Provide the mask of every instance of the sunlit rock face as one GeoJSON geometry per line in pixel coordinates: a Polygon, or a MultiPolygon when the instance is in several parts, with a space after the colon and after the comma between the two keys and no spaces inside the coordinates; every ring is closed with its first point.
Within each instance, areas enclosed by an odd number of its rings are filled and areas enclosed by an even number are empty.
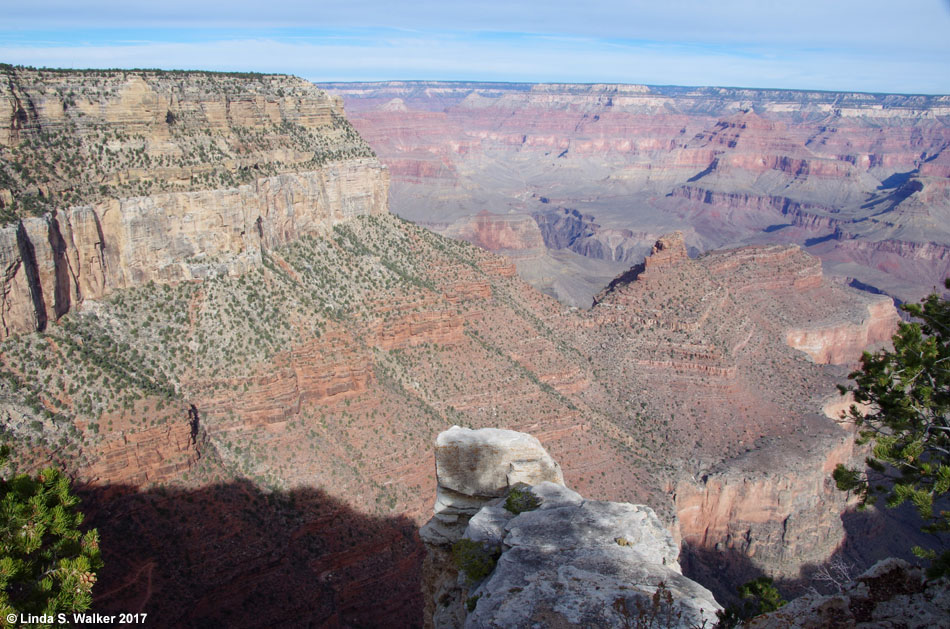
{"type": "Polygon", "coordinates": [[[513,258],[532,257],[540,256],[544,251],[544,243],[541,232],[537,224],[529,215],[500,215],[484,211],[473,217],[460,219],[444,230],[444,235],[468,241],[490,251],[501,253],[513,258]]]}
{"type": "Polygon", "coordinates": [[[438,435],[435,448],[437,485],[435,516],[423,530],[422,535],[426,541],[442,544],[455,542],[464,531],[469,518],[477,512],[482,504],[504,495],[518,483],[535,484],[545,481],[551,481],[563,485],[563,476],[559,466],[547,453],[535,437],[515,431],[488,428],[474,430],[456,426],[438,435]]]}
{"type": "Polygon", "coordinates": [[[787,341],[790,346],[805,352],[817,363],[828,364],[856,364],[864,351],[889,342],[899,322],[899,317],[891,299],[883,297],[867,304],[867,315],[859,322],[835,321],[827,321],[813,327],[790,329],[787,334],[787,341]]]}
{"type": "Polygon", "coordinates": [[[388,213],[389,174],[344,118],[341,102],[296,77],[256,75],[252,77],[152,72],[51,72],[10,69],[0,89],[0,99],[9,119],[20,122],[0,134],[0,164],[5,174],[0,207],[8,216],[0,232],[0,339],[14,333],[40,330],[86,299],[99,299],[115,291],[153,281],[163,283],[201,279],[210,275],[238,275],[261,264],[262,253],[306,235],[328,234],[332,226],[356,216],[388,213]]]}
{"type": "Polygon", "coordinates": [[[434,517],[420,530],[428,551],[423,583],[427,627],[519,627],[534,623],[577,626],[610,627],[639,618],[647,609],[670,615],[673,627],[688,627],[714,620],[720,607],[709,591],[682,575],[677,559],[680,552],[672,537],[651,508],[641,505],[587,500],[564,486],[560,469],[534,436],[513,431],[484,428],[476,431],[454,427],[438,436],[435,451],[438,488],[434,517]],[[495,559],[487,572],[474,577],[464,563],[448,559],[467,543],[495,559]]]}

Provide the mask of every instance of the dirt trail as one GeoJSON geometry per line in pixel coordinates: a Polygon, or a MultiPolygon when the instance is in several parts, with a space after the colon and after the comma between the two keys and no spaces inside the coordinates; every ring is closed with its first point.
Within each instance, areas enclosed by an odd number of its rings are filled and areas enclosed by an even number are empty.
{"type": "Polygon", "coordinates": [[[95,597],[97,601],[105,600],[116,593],[138,582],[142,573],[146,571],[146,590],[142,601],[138,608],[135,612],[143,612],[152,595],[152,577],[154,569],[157,565],[154,560],[149,560],[137,569],[126,582],[105,593],[100,594],[95,597]]]}

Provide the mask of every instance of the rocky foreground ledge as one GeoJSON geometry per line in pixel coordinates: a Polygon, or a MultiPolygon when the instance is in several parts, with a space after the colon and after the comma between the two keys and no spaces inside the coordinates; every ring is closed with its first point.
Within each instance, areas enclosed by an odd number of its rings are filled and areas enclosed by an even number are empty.
{"type": "Polygon", "coordinates": [[[683,576],[677,560],[679,549],[652,509],[642,505],[588,500],[564,486],[560,467],[534,437],[524,433],[495,429],[473,430],[455,427],[438,435],[436,445],[437,496],[434,516],[419,532],[428,549],[423,578],[423,593],[426,600],[425,620],[428,627],[481,627],[574,626],[597,627],[633,626],[637,619],[655,614],[673,627],[712,626],[721,607],[707,589],[683,576]]]}

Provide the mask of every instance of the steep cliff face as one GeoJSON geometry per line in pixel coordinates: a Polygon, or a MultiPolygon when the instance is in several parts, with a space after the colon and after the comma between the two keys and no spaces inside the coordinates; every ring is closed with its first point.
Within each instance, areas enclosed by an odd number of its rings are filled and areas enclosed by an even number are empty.
{"type": "Polygon", "coordinates": [[[473,217],[460,219],[441,231],[444,235],[468,241],[485,249],[515,258],[534,257],[540,256],[544,251],[544,243],[540,229],[530,216],[522,215],[500,215],[484,211],[473,217]]]}
{"type": "Polygon", "coordinates": [[[846,322],[828,322],[804,329],[792,329],[787,332],[787,341],[790,346],[805,352],[817,363],[832,364],[853,364],[858,362],[863,352],[882,344],[889,342],[900,320],[890,298],[884,297],[867,305],[867,315],[860,323],[846,322]]]}
{"type": "Polygon", "coordinates": [[[40,329],[86,299],[99,299],[113,291],[146,283],[191,280],[218,274],[239,274],[261,264],[261,253],[306,235],[327,234],[335,223],[359,216],[387,213],[388,174],[345,121],[340,103],[294,77],[260,76],[256,79],[183,73],[53,72],[7,69],[3,88],[11,126],[0,140],[0,148],[7,226],[0,229],[0,266],[5,270],[0,295],[0,337],[40,329]],[[44,217],[28,216],[46,210],[44,217]]]}
{"type": "Polygon", "coordinates": [[[70,207],[41,218],[27,218],[0,230],[2,263],[7,270],[0,305],[3,326],[0,336],[45,329],[46,325],[86,299],[99,299],[115,290],[153,282],[170,282],[199,279],[215,274],[239,274],[261,264],[262,252],[305,235],[326,234],[334,224],[354,216],[386,213],[387,172],[372,160],[362,159],[331,164],[318,171],[278,175],[258,180],[255,184],[214,191],[168,193],[113,201],[94,206],[70,207]]]}
{"type": "Polygon", "coordinates": [[[2,86],[4,119],[11,121],[1,137],[4,220],[70,204],[82,205],[101,200],[170,191],[211,190],[229,184],[251,183],[261,175],[314,170],[317,166],[347,158],[372,157],[372,153],[343,116],[341,102],[295,76],[149,71],[80,71],[34,70],[4,66],[2,86]]]}
{"type": "MultiPolygon", "coordinates": [[[[822,564],[840,546],[845,536],[840,514],[848,507],[847,498],[834,487],[830,474],[837,464],[853,464],[853,440],[851,435],[816,420],[810,421],[810,437],[784,443],[779,447],[766,443],[731,462],[727,468],[713,468],[677,485],[674,494],[680,534],[684,545],[684,557],[696,577],[706,583],[715,583],[714,574],[739,582],[753,578],[761,570],[772,576],[798,578],[802,564],[822,564]]],[[[714,591],[727,596],[734,594],[726,584],[716,584],[714,591]]]]}

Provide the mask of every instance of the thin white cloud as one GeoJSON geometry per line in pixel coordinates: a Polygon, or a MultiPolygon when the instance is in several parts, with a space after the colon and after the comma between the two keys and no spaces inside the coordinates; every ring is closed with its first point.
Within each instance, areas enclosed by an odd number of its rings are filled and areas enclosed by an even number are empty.
{"type": "Polygon", "coordinates": [[[525,0],[419,0],[409,3],[375,0],[237,0],[138,2],[107,0],[36,0],[6,6],[0,29],[0,61],[30,65],[81,67],[151,67],[284,72],[325,80],[360,80],[392,78],[663,83],[912,92],[950,92],[950,0],[800,0],[796,2],[769,0],[589,0],[548,0],[543,3],[525,0]]]}
{"type": "Polygon", "coordinates": [[[947,48],[946,34],[950,28],[950,8],[946,0],[800,0],[791,3],[786,0],[587,0],[548,0],[544,3],[524,0],[416,0],[408,3],[389,0],[238,0],[131,2],[124,0],[34,0],[5,6],[3,29],[196,27],[201,28],[341,28],[364,27],[419,29],[425,31],[457,30],[568,34],[608,38],[724,43],[735,42],[824,46],[906,46],[947,48]]]}
{"type": "Polygon", "coordinates": [[[545,37],[543,43],[523,38],[495,38],[489,42],[454,36],[390,36],[382,40],[337,38],[324,41],[282,41],[261,38],[205,42],[46,47],[42,46],[0,46],[0,58],[7,62],[52,67],[148,67],[275,72],[293,73],[314,80],[446,79],[475,80],[601,82],[796,88],[800,89],[950,93],[950,78],[945,59],[915,60],[889,55],[873,57],[855,54],[839,55],[832,59],[820,52],[779,52],[765,48],[736,54],[724,48],[688,45],[603,43],[593,38],[545,37]]]}

